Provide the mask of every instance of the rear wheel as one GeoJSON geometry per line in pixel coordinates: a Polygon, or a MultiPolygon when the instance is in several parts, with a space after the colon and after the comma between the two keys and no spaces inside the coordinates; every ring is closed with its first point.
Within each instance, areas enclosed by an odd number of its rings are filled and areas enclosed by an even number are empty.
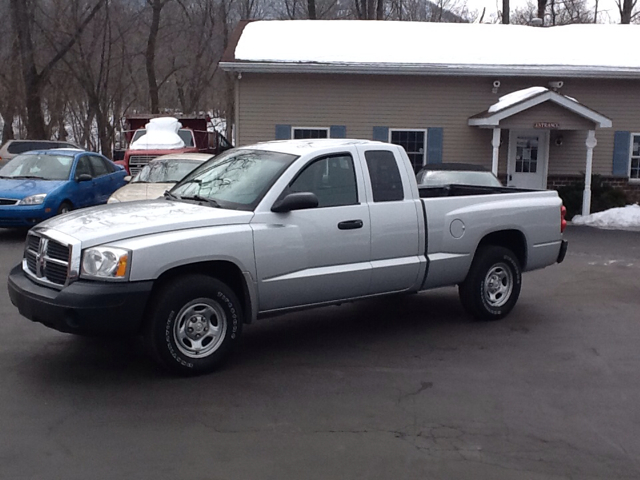
{"type": "Polygon", "coordinates": [[[156,292],[150,302],[151,308],[146,319],[143,335],[146,346],[154,359],[164,367],[174,372],[187,375],[211,372],[231,353],[240,336],[243,322],[240,305],[233,291],[223,282],[205,275],[194,274],[176,278],[156,292]]]}
{"type": "Polygon", "coordinates": [[[459,287],[459,296],[462,304],[466,311],[478,319],[483,320],[494,320],[501,319],[509,313],[517,302],[521,288],[521,268],[518,260],[511,250],[499,246],[488,245],[479,248],[475,256],[466,279],[459,287]]]}
{"type": "Polygon", "coordinates": [[[62,202],[57,211],[57,213],[58,215],[70,212],[72,210],[72,206],[71,205],[68,201],[63,201],[65,202],[62,202]]]}

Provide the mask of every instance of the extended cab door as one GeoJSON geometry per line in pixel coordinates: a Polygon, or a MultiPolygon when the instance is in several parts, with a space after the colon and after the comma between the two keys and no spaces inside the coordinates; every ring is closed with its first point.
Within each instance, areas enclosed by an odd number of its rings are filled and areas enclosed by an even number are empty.
{"type": "Polygon", "coordinates": [[[424,214],[413,173],[405,154],[397,147],[386,145],[369,145],[357,147],[366,170],[365,179],[371,226],[371,253],[372,275],[370,294],[374,294],[406,290],[419,286],[418,278],[423,275],[426,263],[424,214]]]}
{"type": "Polygon", "coordinates": [[[270,211],[257,211],[252,223],[254,239],[259,298],[259,310],[264,311],[351,298],[366,295],[369,289],[371,267],[369,262],[370,250],[370,231],[369,210],[365,200],[361,166],[353,159],[356,154],[354,147],[349,147],[344,152],[317,156],[301,166],[286,186],[280,187],[281,196],[293,192],[313,192],[319,199],[319,207],[276,214],[270,211]]]}

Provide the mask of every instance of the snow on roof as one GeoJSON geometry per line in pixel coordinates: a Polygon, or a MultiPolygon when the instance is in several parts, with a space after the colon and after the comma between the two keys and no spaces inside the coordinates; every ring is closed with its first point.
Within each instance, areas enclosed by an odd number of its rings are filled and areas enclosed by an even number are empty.
{"type": "Polygon", "coordinates": [[[535,86],[525,89],[516,91],[501,97],[500,97],[498,102],[490,106],[488,110],[489,113],[493,113],[502,110],[536,95],[548,91],[546,87],[535,86]]]}
{"type": "Polygon", "coordinates": [[[598,24],[569,25],[544,28],[518,25],[433,23],[419,22],[338,20],[286,20],[249,22],[245,27],[236,46],[233,62],[351,64],[413,66],[442,65],[461,68],[474,66],[539,67],[543,66],[600,67],[606,70],[621,69],[640,74],[640,56],[631,54],[626,46],[635,45],[640,37],[640,25],[598,24]]]}
{"type": "Polygon", "coordinates": [[[579,225],[583,225],[597,227],[607,229],[640,230],[640,206],[637,204],[615,208],[585,216],[577,215],[573,217],[572,224],[579,225]]]}

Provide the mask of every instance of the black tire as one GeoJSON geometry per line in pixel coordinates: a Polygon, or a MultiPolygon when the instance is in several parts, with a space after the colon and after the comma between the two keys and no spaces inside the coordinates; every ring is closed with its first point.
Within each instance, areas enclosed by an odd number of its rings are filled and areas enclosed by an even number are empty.
{"type": "Polygon", "coordinates": [[[478,248],[466,279],[459,287],[459,297],[465,310],[479,320],[491,321],[503,318],[512,310],[518,299],[521,289],[521,269],[519,261],[512,251],[504,247],[489,245],[478,248]]]}
{"type": "Polygon", "coordinates": [[[70,212],[72,209],[72,205],[67,201],[63,201],[60,205],[57,211],[58,216],[59,215],[61,214],[70,212]]]}
{"type": "Polygon", "coordinates": [[[239,339],[242,330],[243,320],[241,307],[234,292],[224,283],[214,278],[200,274],[192,274],[176,278],[159,289],[150,300],[151,307],[146,317],[143,338],[147,348],[153,358],[162,366],[170,371],[184,375],[201,374],[211,372],[226,359],[239,339]]]}

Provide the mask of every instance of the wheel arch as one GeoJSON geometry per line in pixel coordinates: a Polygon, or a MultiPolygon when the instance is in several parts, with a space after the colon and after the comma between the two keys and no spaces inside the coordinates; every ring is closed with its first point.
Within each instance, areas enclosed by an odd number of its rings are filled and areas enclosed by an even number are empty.
{"type": "Polygon", "coordinates": [[[474,253],[474,258],[479,249],[487,245],[501,246],[510,250],[515,254],[520,263],[521,271],[525,270],[528,257],[527,246],[527,242],[524,233],[516,229],[511,229],[492,232],[483,237],[478,244],[474,253]]]}
{"type": "Polygon", "coordinates": [[[253,305],[251,292],[240,267],[231,261],[223,260],[214,260],[210,261],[187,264],[177,266],[163,272],[154,283],[151,294],[151,296],[163,286],[180,276],[191,274],[202,274],[219,280],[223,282],[232,289],[237,296],[242,306],[244,323],[251,323],[253,316],[253,305]]]}

